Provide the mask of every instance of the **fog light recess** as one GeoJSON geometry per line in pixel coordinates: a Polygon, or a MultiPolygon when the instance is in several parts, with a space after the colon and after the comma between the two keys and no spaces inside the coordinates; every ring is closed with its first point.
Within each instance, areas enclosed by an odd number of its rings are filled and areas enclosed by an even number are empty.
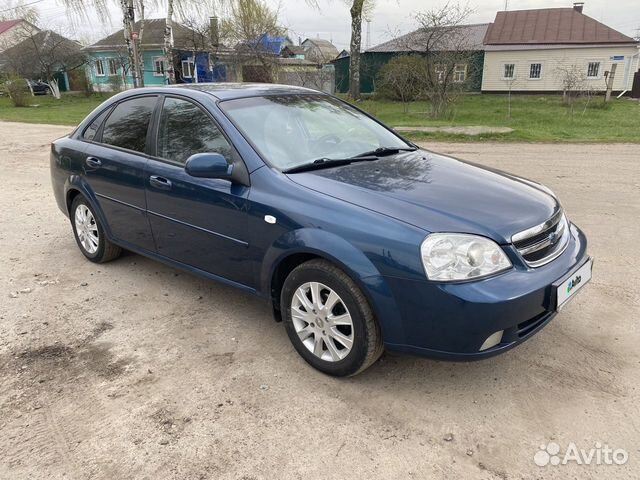
{"type": "Polygon", "coordinates": [[[504,330],[502,330],[494,333],[487,338],[484,342],[480,348],[480,351],[483,351],[493,347],[497,345],[501,342],[504,330]]]}

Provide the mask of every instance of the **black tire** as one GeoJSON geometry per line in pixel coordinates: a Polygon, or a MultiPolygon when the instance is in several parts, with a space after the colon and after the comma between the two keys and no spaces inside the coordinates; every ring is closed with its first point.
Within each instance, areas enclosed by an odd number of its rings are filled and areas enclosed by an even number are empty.
{"type": "Polygon", "coordinates": [[[118,258],[122,254],[122,249],[108,240],[105,235],[103,227],[89,202],[81,195],[77,195],[74,199],[70,211],[70,218],[73,231],[78,247],[86,258],[95,263],[104,263],[118,258]],[[75,215],[77,210],[81,206],[85,207],[92,213],[98,233],[98,246],[95,252],[88,251],[83,245],[76,229],[75,215]]]}
{"type": "Polygon", "coordinates": [[[304,263],[295,268],[286,279],[283,286],[280,299],[286,331],[294,347],[307,363],[323,373],[339,377],[356,375],[370,366],[379,358],[383,351],[383,344],[381,332],[370,305],[362,292],[350,277],[339,268],[325,260],[315,259],[304,263]],[[296,331],[292,316],[292,300],[298,288],[308,282],[318,282],[335,291],[351,316],[353,332],[353,343],[351,349],[345,357],[337,361],[322,360],[306,347],[296,331]]]}

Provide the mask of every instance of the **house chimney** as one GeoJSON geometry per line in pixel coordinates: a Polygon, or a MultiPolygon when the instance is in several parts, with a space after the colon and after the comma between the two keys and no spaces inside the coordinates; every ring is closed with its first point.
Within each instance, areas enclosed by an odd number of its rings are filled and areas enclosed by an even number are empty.
{"type": "Polygon", "coordinates": [[[573,9],[579,13],[583,13],[584,3],[585,2],[574,2],[573,5],[573,9]]]}
{"type": "Polygon", "coordinates": [[[209,32],[210,42],[212,47],[219,47],[219,25],[217,17],[209,17],[209,32]]]}

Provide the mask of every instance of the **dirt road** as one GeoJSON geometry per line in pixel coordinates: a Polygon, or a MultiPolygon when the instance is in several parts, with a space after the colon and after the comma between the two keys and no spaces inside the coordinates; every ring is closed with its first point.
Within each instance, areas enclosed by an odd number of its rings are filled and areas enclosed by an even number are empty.
{"type": "Polygon", "coordinates": [[[640,254],[640,148],[636,145],[542,145],[438,144],[430,148],[541,180],[559,195],[571,219],[586,231],[595,261],[594,280],[543,332],[513,351],[485,362],[453,364],[386,354],[380,362],[355,379],[332,379],[311,369],[294,352],[281,325],[273,322],[266,304],[257,299],[132,254],[107,265],[95,265],[85,260],[75,245],[67,219],[56,208],[49,183],[48,142],[68,130],[60,127],[0,123],[0,479],[62,478],[73,479],[166,478],[250,479],[557,478],[640,478],[640,254]],[[579,465],[537,466],[532,457],[547,442],[589,450],[598,442],[629,452],[626,465],[579,465]]]}

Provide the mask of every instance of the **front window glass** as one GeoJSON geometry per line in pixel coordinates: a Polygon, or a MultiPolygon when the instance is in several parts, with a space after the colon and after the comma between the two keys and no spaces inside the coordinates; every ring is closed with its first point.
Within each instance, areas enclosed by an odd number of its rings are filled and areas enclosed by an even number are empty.
{"type": "Polygon", "coordinates": [[[288,94],[238,99],[221,102],[220,106],[258,151],[263,158],[274,167],[284,170],[308,163],[318,159],[339,159],[350,158],[382,147],[395,148],[410,148],[403,140],[373,120],[349,105],[331,97],[317,94],[294,95],[288,94]]]}
{"type": "Polygon", "coordinates": [[[198,153],[218,153],[224,156],[228,163],[232,163],[231,146],[219,129],[208,115],[197,106],[189,101],[173,98],[165,98],[159,125],[158,136],[157,155],[162,158],[183,164],[192,155],[198,153]]]}

